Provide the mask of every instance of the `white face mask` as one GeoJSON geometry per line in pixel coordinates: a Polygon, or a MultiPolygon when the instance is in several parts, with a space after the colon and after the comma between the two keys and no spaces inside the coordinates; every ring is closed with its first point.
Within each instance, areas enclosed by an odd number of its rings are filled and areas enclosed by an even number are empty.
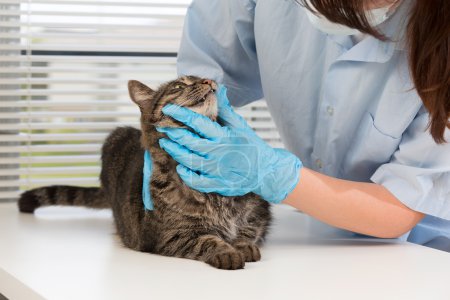
{"type": "MultiPolygon", "coordinates": [[[[335,35],[354,35],[360,33],[357,29],[351,28],[341,24],[333,23],[323,16],[314,14],[306,8],[304,8],[309,20],[316,28],[325,33],[335,35]]],[[[394,4],[393,4],[386,7],[370,10],[366,12],[366,16],[371,26],[375,27],[381,24],[387,20],[395,11],[391,9],[394,4]]],[[[307,1],[309,5],[313,7],[308,0],[307,1]]]]}

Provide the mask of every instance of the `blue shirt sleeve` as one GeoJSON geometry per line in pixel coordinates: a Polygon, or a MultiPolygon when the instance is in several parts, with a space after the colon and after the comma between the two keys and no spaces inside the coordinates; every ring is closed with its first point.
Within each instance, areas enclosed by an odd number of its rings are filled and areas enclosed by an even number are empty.
{"type": "MultiPolygon", "coordinates": [[[[428,130],[429,115],[422,106],[422,109],[404,133],[398,149],[391,158],[390,162],[382,165],[378,168],[371,178],[373,182],[383,185],[404,204],[410,208],[423,213],[440,218],[450,220],[450,143],[442,144],[436,144],[428,130]]],[[[450,142],[450,131],[448,128],[445,133],[446,140],[450,142]]]]}
{"type": "Polygon", "coordinates": [[[236,106],[241,106],[263,97],[256,51],[253,26],[255,3],[250,0],[194,0],[188,9],[185,21],[182,39],[177,61],[178,75],[194,75],[213,79],[227,86],[230,103],[236,106]]]}

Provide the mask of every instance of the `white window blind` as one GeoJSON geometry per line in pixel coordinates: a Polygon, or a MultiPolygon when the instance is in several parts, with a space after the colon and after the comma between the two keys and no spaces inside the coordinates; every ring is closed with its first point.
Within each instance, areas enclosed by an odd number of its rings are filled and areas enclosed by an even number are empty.
{"type": "MultiPolygon", "coordinates": [[[[139,126],[139,111],[129,99],[126,86],[129,79],[137,79],[153,87],[176,77],[175,61],[185,13],[190,0],[135,0],[131,1],[47,0],[0,0],[0,201],[15,199],[24,190],[42,185],[63,184],[94,186],[99,184],[98,177],[100,169],[100,149],[106,135],[117,126],[139,126]]],[[[260,101],[239,110],[261,136],[275,146],[282,146],[264,102],[260,101]]]]}

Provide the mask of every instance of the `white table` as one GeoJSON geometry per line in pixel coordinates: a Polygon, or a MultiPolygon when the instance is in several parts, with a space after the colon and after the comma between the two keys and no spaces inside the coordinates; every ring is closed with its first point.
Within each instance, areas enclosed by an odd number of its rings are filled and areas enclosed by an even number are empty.
{"type": "Polygon", "coordinates": [[[12,300],[19,299],[33,300],[38,299],[109,299],[308,299],[450,299],[450,254],[416,245],[390,240],[362,239],[321,224],[288,207],[279,206],[274,209],[275,222],[267,243],[262,250],[262,261],[257,263],[247,263],[244,270],[232,271],[217,270],[204,263],[183,259],[165,257],[133,251],[123,247],[116,236],[110,210],[96,211],[77,208],[46,208],[38,210],[36,215],[20,214],[14,204],[0,204],[0,292],[12,300]]]}

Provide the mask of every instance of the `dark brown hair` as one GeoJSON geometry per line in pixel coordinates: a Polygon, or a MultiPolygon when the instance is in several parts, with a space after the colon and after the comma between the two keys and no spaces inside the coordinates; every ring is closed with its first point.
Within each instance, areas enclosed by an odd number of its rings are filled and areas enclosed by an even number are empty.
{"type": "MultiPolygon", "coordinates": [[[[430,116],[429,125],[430,133],[437,144],[446,142],[444,136],[446,128],[450,128],[450,4],[450,0],[416,0],[412,8],[408,22],[406,35],[409,53],[409,67],[415,87],[430,116]]],[[[294,0],[312,11],[317,11],[331,21],[351,27],[382,40],[388,40],[383,34],[371,26],[366,17],[367,1],[355,0],[310,0],[311,7],[306,0],[294,0]]],[[[400,0],[391,0],[392,4],[400,0]]]]}

